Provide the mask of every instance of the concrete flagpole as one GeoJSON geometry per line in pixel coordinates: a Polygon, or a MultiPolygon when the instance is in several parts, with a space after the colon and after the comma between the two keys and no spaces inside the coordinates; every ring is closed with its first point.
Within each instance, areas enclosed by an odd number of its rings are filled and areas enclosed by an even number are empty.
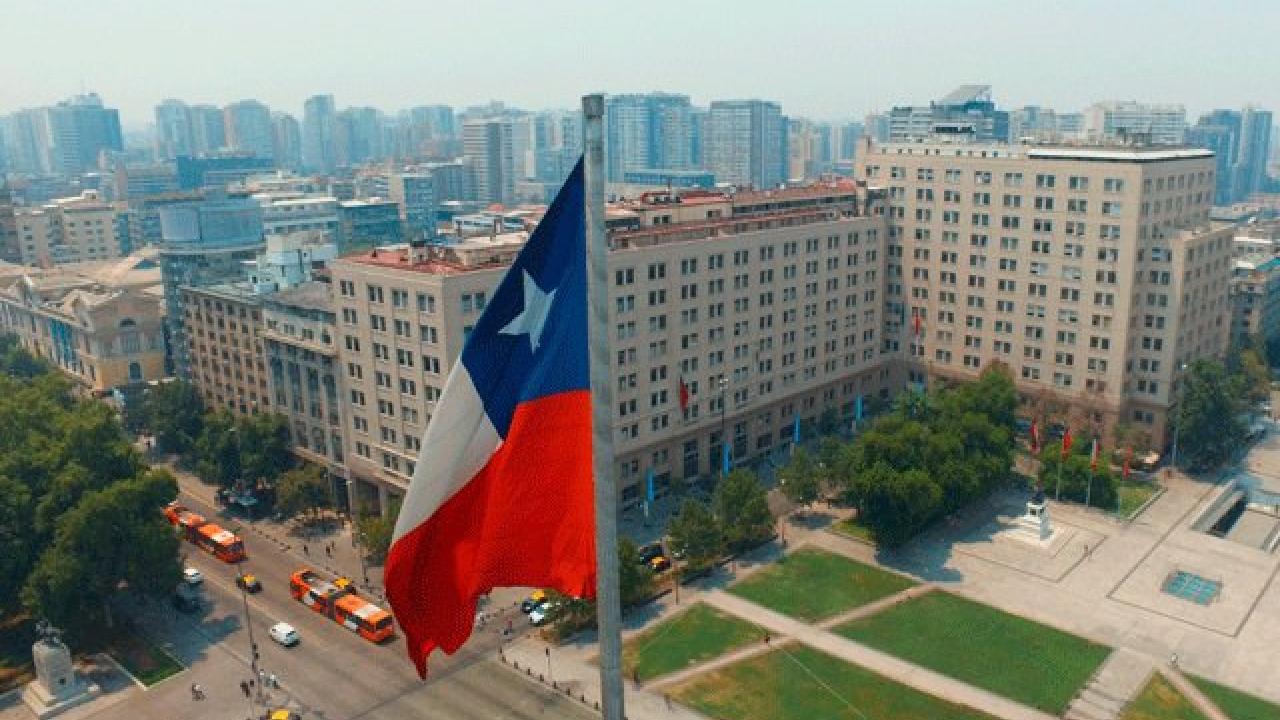
{"type": "Polygon", "coordinates": [[[624,720],[623,681],[621,667],[621,617],[617,538],[617,496],[613,465],[612,407],[608,323],[608,244],[604,220],[604,99],[601,93],[583,96],[584,134],[585,221],[588,264],[587,282],[589,314],[588,321],[593,438],[593,468],[595,495],[597,582],[597,608],[603,720],[624,720]]]}

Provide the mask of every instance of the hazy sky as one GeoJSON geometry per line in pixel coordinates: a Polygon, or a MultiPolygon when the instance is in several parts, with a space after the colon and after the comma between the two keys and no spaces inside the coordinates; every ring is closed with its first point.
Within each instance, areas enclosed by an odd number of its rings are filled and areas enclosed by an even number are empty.
{"type": "Polygon", "coordinates": [[[687,93],[700,105],[714,98],[761,97],[780,101],[786,114],[822,118],[860,117],[869,110],[934,99],[962,82],[990,83],[1001,107],[1039,104],[1072,111],[1102,98],[1186,103],[1190,116],[1210,107],[1237,107],[1250,102],[1280,111],[1280,0],[1119,0],[1068,2],[1037,0],[859,2],[855,0],[682,0],[613,2],[609,0],[391,0],[364,2],[341,0],[0,0],[0,112],[53,102],[83,90],[95,90],[134,127],[151,121],[154,104],[166,97],[219,104],[250,97],[299,116],[303,99],[313,93],[333,92],[339,106],[370,105],[390,111],[417,104],[445,103],[460,107],[499,98],[523,108],[576,107],[582,93],[663,90],[687,93]]]}

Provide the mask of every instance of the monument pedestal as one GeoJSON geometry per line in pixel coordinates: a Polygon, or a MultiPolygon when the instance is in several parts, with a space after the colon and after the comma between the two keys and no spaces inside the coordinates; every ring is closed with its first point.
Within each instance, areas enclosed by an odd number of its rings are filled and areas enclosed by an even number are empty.
{"type": "Polygon", "coordinates": [[[25,687],[22,696],[24,702],[39,719],[43,720],[93,699],[101,693],[101,687],[78,676],[72,663],[69,649],[54,635],[47,635],[36,642],[32,647],[33,657],[37,678],[25,687]]]}
{"type": "Polygon", "coordinates": [[[1050,523],[1047,505],[1043,492],[1038,490],[1033,498],[1027,502],[1025,513],[1015,521],[1015,525],[1010,535],[1021,540],[1047,546],[1051,542],[1056,531],[1050,523]]]}

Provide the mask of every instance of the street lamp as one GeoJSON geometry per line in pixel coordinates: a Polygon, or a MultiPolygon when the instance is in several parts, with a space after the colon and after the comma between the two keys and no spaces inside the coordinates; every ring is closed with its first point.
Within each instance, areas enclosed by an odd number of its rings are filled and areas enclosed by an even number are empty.
{"type": "Polygon", "coordinates": [[[241,591],[245,624],[248,631],[251,652],[250,654],[251,682],[256,682],[254,692],[249,693],[250,717],[257,717],[255,700],[262,700],[262,690],[258,666],[258,648],[254,636],[248,602],[248,594],[244,580],[243,566],[237,566],[238,580],[237,584],[241,591]]]}
{"type": "Polygon", "coordinates": [[[1171,455],[1171,468],[1177,470],[1178,452],[1178,448],[1181,420],[1181,407],[1185,390],[1185,373],[1187,369],[1187,363],[1182,363],[1179,367],[1178,386],[1177,403],[1176,401],[1177,413],[1174,418],[1174,432],[1171,455]]]}

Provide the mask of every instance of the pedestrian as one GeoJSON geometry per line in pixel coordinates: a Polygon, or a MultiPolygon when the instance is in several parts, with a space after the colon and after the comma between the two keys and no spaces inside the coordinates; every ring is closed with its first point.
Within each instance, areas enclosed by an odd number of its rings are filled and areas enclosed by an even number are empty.
{"type": "Polygon", "coordinates": [[[1085,543],[1083,547],[1083,554],[1086,559],[1088,559],[1090,555],[1090,548],[1089,544],[1085,543]]]}
{"type": "Polygon", "coordinates": [[[634,683],[637,688],[639,688],[641,684],[640,679],[638,667],[632,670],[632,678],[634,683]]]}
{"type": "Polygon", "coordinates": [[[664,692],[663,696],[666,708],[668,711],[672,711],[672,702],[670,696],[664,692]]]}
{"type": "Polygon", "coordinates": [[[325,548],[326,554],[328,557],[332,558],[332,550],[330,546],[326,544],[325,548]]]}
{"type": "Polygon", "coordinates": [[[243,693],[248,698],[250,694],[250,690],[249,683],[246,681],[242,680],[240,683],[240,687],[243,693]]]}
{"type": "Polygon", "coordinates": [[[279,688],[278,677],[274,674],[270,674],[269,677],[270,686],[274,688],[279,688]]]}
{"type": "Polygon", "coordinates": [[[304,554],[305,555],[309,556],[309,552],[308,547],[305,543],[302,546],[302,547],[304,554]]]}
{"type": "Polygon", "coordinates": [[[763,638],[765,645],[769,645],[771,640],[771,636],[769,632],[766,631],[764,634],[764,638],[763,638]]]}
{"type": "Polygon", "coordinates": [[[1172,653],[1170,660],[1170,664],[1171,668],[1176,670],[1178,665],[1178,657],[1177,653],[1172,653]]]}
{"type": "Polygon", "coordinates": [[[199,699],[198,688],[197,684],[193,683],[190,687],[190,690],[193,701],[199,699]]]}

